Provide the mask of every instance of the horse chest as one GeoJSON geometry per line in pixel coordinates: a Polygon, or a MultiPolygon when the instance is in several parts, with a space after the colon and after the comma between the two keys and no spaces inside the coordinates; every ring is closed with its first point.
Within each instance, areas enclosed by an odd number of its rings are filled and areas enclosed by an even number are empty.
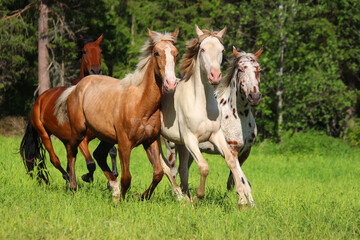
{"type": "Polygon", "coordinates": [[[131,123],[128,129],[129,133],[129,138],[136,142],[140,143],[140,142],[144,140],[156,138],[158,136],[160,129],[160,117],[159,113],[155,113],[149,117],[137,118],[132,118],[130,121],[131,123]]]}

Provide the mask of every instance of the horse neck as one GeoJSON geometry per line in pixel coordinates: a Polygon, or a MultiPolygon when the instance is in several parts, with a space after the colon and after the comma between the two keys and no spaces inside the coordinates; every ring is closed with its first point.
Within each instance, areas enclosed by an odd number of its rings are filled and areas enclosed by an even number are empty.
{"type": "Polygon", "coordinates": [[[213,104],[214,100],[216,101],[214,94],[214,87],[208,83],[207,73],[203,72],[202,71],[199,63],[199,59],[198,57],[195,67],[195,71],[190,80],[192,81],[194,90],[195,98],[197,102],[202,101],[206,104],[213,104]]]}
{"type": "Polygon", "coordinates": [[[80,72],[79,80],[80,78],[80,80],[85,77],[85,68],[83,64],[83,60],[82,62],[80,72]]]}
{"type": "Polygon", "coordinates": [[[145,110],[151,113],[155,110],[159,109],[160,103],[161,98],[163,94],[163,86],[161,77],[156,75],[155,72],[154,63],[153,65],[153,60],[151,59],[144,74],[142,82],[139,85],[139,89],[141,92],[141,103],[146,103],[147,105],[146,109],[145,110]]]}
{"type": "Polygon", "coordinates": [[[244,91],[242,91],[240,86],[238,86],[238,83],[242,81],[238,80],[240,81],[236,81],[236,78],[237,72],[235,71],[232,81],[234,81],[234,83],[236,87],[233,88],[235,92],[236,96],[236,103],[237,111],[239,115],[239,117],[245,119],[249,118],[251,110],[251,108],[247,99],[246,95],[244,91]]]}
{"type": "Polygon", "coordinates": [[[81,79],[85,77],[85,69],[83,65],[82,63],[80,71],[80,76],[73,81],[72,84],[72,85],[76,85],[81,79]]]}

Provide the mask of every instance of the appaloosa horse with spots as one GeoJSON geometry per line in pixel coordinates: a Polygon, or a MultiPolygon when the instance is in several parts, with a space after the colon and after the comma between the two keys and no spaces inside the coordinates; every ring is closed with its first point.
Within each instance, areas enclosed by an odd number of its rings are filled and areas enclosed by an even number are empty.
{"type": "MultiPolygon", "coordinates": [[[[35,164],[38,164],[40,169],[46,168],[45,162],[45,155],[43,151],[43,144],[49,153],[51,162],[62,174],[68,185],[70,181],[69,173],[70,169],[66,172],[62,167],[58,157],[55,153],[52,145],[50,136],[54,135],[62,141],[69,152],[69,140],[71,136],[70,124],[59,124],[54,114],[55,103],[59,97],[68,87],[56,87],[46,91],[37,98],[31,111],[31,116],[21,143],[20,152],[27,170],[31,175],[35,164]]],[[[80,76],[72,83],[73,85],[77,83],[87,75],[96,74],[101,74],[101,51],[100,44],[102,40],[102,35],[96,40],[82,39],[83,45],[82,52],[80,76]]],[[[88,130],[88,135],[79,146],[86,160],[89,173],[83,175],[82,179],[88,182],[92,180],[95,169],[95,164],[88,149],[88,142],[95,137],[88,130]]],[[[48,177],[46,173],[40,170],[38,173],[38,177],[48,183],[48,177]]],[[[116,167],[116,149],[115,156],[111,155],[113,163],[114,174],[117,174],[116,167]]],[[[71,188],[76,189],[77,184],[75,178],[71,183],[71,188]]]]}
{"type": "MultiPolygon", "coordinates": [[[[153,167],[153,179],[149,188],[141,196],[148,199],[163,176],[163,170],[160,162],[159,149],[156,140],[158,138],[161,125],[160,112],[160,103],[165,87],[169,92],[176,88],[175,65],[178,52],[174,45],[178,33],[178,29],[172,34],[162,34],[148,30],[149,39],[142,50],[143,54],[137,67],[133,74],[129,74],[122,80],[100,75],[89,76],[85,78],[75,86],[64,92],[57,102],[58,118],[60,122],[70,122],[71,128],[71,135],[69,157],[74,165],[78,145],[84,137],[88,128],[102,141],[94,152],[94,156],[109,182],[115,198],[120,196],[119,182],[109,169],[106,162],[106,156],[108,151],[114,144],[118,144],[118,149],[121,166],[121,195],[124,199],[131,182],[131,176],[129,167],[131,150],[138,145],[142,144],[153,167]]],[[[75,177],[75,172],[71,172],[69,177],[75,177]]]]}
{"type": "MultiPolygon", "coordinates": [[[[260,83],[260,73],[261,69],[259,65],[258,60],[262,52],[262,48],[254,54],[242,52],[238,52],[234,46],[233,53],[235,57],[231,63],[226,75],[217,88],[215,92],[217,99],[219,109],[221,113],[221,128],[232,154],[237,157],[241,166],[248,157],[252,146],[254,144],[257,133],[256,123],[250,107],[258,106],[261,99],[261,95],[259,87],[260,83]]],[[[167,155],[172,175],[175,179],[177,174],[176,161],[176,156],[177,152],[174,144],[164,139],[167,151],[167,155]]],[[[213,144],[209,142],[199,143],[200,151],[212,154],[220,154],[213,144]]],[[[232,188],[234,184],[232,173],[230,172],[227,185],[228,191],[232,188]]],[[[190,159],[189,166],[193,160],[190,159]]]]}
{"type": "MultiPolygon", "coordinates": [[[[189,152],[196,161],[201,176],[199,188],[196,189],[197,196],[201,198],[205,195],[205,183],[209,170],[208,164],[202,155],[198,147],[199,143],[209,141],[216,146],[224,157],[227,164],[234,176],[237,194],[239,194],[239,207],[246,205],[248,200],[252,204],[254,203],[251,192],[251,189],[245,176],[241,169],[238,161],[229,149],[223,133],[220,126],[221,120],[221,113],[218,108],[218,104],[214,95],[214,89],[213,85],[218,85],[222,77],[220,69],[224,47],[221,42],[226,29],[217,32],[201,30],[195,25],[197,37],[187,42],[187,51],[183,57],[181,68],[184,80],[180,81],[174,93],[165,93],[161,103],[161,115],[162,119],[161,134],[164,138],[175,143],[179,153],[180,168],[179,166],[182,189],[190,198],[188,186],[188,158],[189,152]]],[[[170,169],[167,165],[162,156],[162,162],[164,171],[172,184],[174,192],[178,193],[178,197],[182,199],[182,192],[172,175],[170,169]]]]}

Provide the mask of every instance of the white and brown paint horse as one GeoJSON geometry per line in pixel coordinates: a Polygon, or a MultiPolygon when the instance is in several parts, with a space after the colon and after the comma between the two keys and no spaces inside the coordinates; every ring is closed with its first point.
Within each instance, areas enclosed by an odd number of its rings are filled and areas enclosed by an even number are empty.
{"type": "MultiPolygon", "coordinates": [[[[175,68],[178,51],[174,45],[178,32],[177,28],[173,34],[162,34],[148,30],[149,39],[142,49],[143,55],[134,73],[128,75],[122,80],[100,75],[88,76],[71,89],[67,91],[59,98],[57,108],[64,108],[61,112],[69,113],[64,115],[58,115],[59,122],[70,122],[71,130],[70,150],[69,154],[74,164],[78,145],[84,137],[88,128],[102,141],[93,154],[108,180],[114,197],[120,197],[119,182],[110,170],[106,161],[106,157],[109,150],[114,144],[118,144],[118,150],[121,167],[121,197],[124,198],[131,182],[131,176],[129,167],[131,150],[138,145],[142,144],[153,167],[153,178],[150,186],[141,196],[148,199],[162,178],[163,170],[160,161],[160,152],[156,141],[159,136],[161,124],[160,113],[160,102],[165,88],[169,91],[175,90],[176,85],[175,68]]],[[[75,177],[75,172],[70,172],[70,177],[75,177]]]]}
{"type": "MultiPolygon", "coordinates": [[[[219,32],[201,30],[196,26],[197,37],[187,42],[187,51],[183,57],[181,68],[184,80],[180,81],[174,93],[165,93],[161,102],[161,118],[162,116],[161,134],[164,138],[175,143],[179,152],[181,185],[184,192],[189,196],[188,181],[188,155],[190,153],[196,162],[201,176],[199,189],[198,187],[196,191],[197,196],[201,198],[205,195],[205,183],[209,170],[208,164],[201,154],[198,146],[200,142],[209,141],[216,146],[224,157],[227,164],[234,176],[236,190],[239,195],[239,207],[247,205],[248,201],[252,204],[254,203],[251,192],[251,188],[238,162],[229,149],[223,133],[220,127],[221,119],[221,114],[214,93],[214,89],[213,85],[218,85],[222,77],[220,67],[222,60],[224,47],[221,42],[227,28],[225,28],[219,32]]],[[[182,199],[182,192],[172,175],[170,170],[162,156],[162,162],[164,171],[172,184],[174,192],[178,193],[178,197],[182,199]]]]}
{"type": "MultiPolygon", "coordinates": [[[[227,74],[215,90],[215,94],[217,98],[218,106],[221,113],[221,128],[230,149],[234,156],[237,157],[241,166],[249,156],[252,145],[254,144],[257,133],[255,119],[250,108],[258,105],[261,99],[260,84],[260,73],[261,69],[258,60],[262,52],[262,48],[254,54],[243,52],[238,52],[234,46],[233,53],[235,57],[227,70],[227,74]]],[[[173,178],[175,179],[177,174],[176,160],[177,151],[174,143],[164,140],[166,147],[169,164],[173,178]]],[[[209,142],[199,143],[200,151],[212,154],[220,154],[213,144],[209,142]]],[[[232,173],[230,173],[227,184],[228,191],[232,188],[234,184],[232,173]]],[[[190,155],[189,167],[192,160],[190,155]]]]}

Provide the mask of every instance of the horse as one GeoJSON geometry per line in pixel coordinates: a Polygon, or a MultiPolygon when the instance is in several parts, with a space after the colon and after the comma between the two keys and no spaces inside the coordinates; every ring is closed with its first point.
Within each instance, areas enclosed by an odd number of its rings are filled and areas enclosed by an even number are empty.
{"type": "MultiPolygon", "coordinates": [[[[176,86],[175,68],[178,51],[174,45],[178,32],[178,28],[172,33],[161,34],[148,29],[149,39],[142,48],[142,55],[134,73],[126,75],[122,80],[100,75],[87,76],[81,82],[64,92],[57,102],[56,108],[58,121],[63,123],[70,122],[71,128],[71,137],[68,155],[74,165],[78,145],[83,139],[87,130],[90,129],[101,141],[94,153],[94,157],[103,171],[113,192],[114,201],[121,197],[124,199],[131,182],[131,175],[129,169],[131,149],[142,144],[153,167],[153,178],[150,187],[140,196],[144,199],[149,199],[163,175],[163,170],[160,162],[159,149],[156,141],[159,134],[161,121],[160,116],[160,101],[164,91],[173,91],[176,86]],[[109,169],[106,162],[106,155],[108,151],[114,144],[118,144],[118,150],[121,167],[121,192],[120,194],[119,182],[109,169]]],[[[71,172],[69,177],[75,177],[75,172],[71,172]]]]}
{"type": "MultiPolygon", "coordinates": [[[[198,146],[200,142],[209,141],[217,147],[234,176],[236,190],[239,195],[239,208],[247,204],[247,198],[252,206],[254,203],[251,192],[251,188],[238,162],[229,149],[223,133],[220,126],[221,120],[221,116],[214,93],[214,85],[218,85],[222,77],[220,67],[224,48],[222,44],[222,40],[227,27],[218,32],[204,30],[200,30],[196,24],[195,27],[197,37],[187,42],[187,49],[182,59],[181,70],[184,79],[178,83],[178,85],[174,92],[170,93],[165,93],[161,102],[161,136],[170,141],[174,142],[179,153],[179,167],[182,189],[190,199],[188,184],[188,154],[190,153],[196,162],[201,176],[199,187],[196,190],[196,194],[199,199],[205,196],[205,183],[209,170],[208,164],[201,154],[198,146]]],[[[183,198],[182,191],[171,174],[170,168],[166,164],[163,154],[160,155],[161,161],[165,173],[172,185],[173,191],[177,193],[179,199],[183,198]]],[[[158,138],[158,143],[160,146],[160,138],[158,138]]]]}
{"type": "MultiPolygon", "coordinates": [[[[260,90],[260,73],[261,69],[258,61],[263,49],[258,50],[255,54],[243,52],[238,52],[234,46],[233,48],[234,59],[231,62],[223,81],[220,82],[215,91],[215,96],[217,100],[218,107],[221,113],[221,128],[223,132],[229,148],[232,153],[238,160],[241,166],[249,156],[251,148],[255,141],[257,134],[257,129],[255,120],[250,107],[256,107],[259,103],[262,96],[260,90]]],[[[172,177],[175,179],[177,174],[176,161],[177,150],[174,143],[164,139],[167,157],[172,177]]],[[[211,154],[220,154],[211,142],[198,143],[201,151],[211,154]]],[[[233,177],[231,171],[230,172],[227,183],[227,189],[231,190],[234,185],[233,177]]],[[[189,168],[192,161],[192,159],[190,155],[189,164],[189,168]]]]}
{"type": "MultiPolygon", "coordinates": [[[[45,162],[44,146],[49,153],[52,164],[61,172],[68,186],[70,179],[69,174],[63,169],[59,160],[54,151],[51,141],[50,136],[54,135],[62,141],[68,152],[68,144],[71,134],[69,124],[59,125],[54,113],[54,109],[56,101],[61,94],[68,88],[66,87],[56,87],[46,91],[37,98],[31,111],[31,115],[23,138],[20,147],[20,152],[26,169],[31,175],[35,164],[39,166],[38,177],[39,180],[44,180],[46,184],[49,184],[48,174],[44,171],[46,167],[45,162]]],[[[101,74],[101,51],[100,44],[102,40],[102,35],[96,40],[83,39],[83,43],[80,75],[72,84],[76,84],[85,76],[93,74],[101,74]]],[[[87,182],[92,181],[95,168],[95,164],[88,150],[88,142],[95,137],[89,131],[88,135],[79,146],[81,151],[85,157],[89,173],[83,175],[82,179],[87,182]]],[[[114,169],[114,174],[117,174],[116,167],[116,149],[115,154],[111,154],[114,169]]],[[[77,185],[76,180],[70,184],[74,190],[77,185]]]]}

